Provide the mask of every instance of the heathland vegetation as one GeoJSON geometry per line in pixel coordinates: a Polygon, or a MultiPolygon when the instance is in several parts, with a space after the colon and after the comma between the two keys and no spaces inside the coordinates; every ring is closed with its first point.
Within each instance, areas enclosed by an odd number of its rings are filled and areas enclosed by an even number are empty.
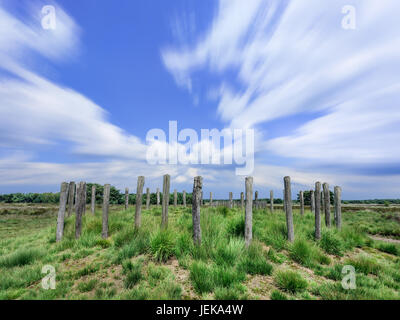
{"type": "Polygon", "coordinates": [[[33,216],[15,213],[0,215],[0,299],[279,299],[400,299],[400,247],[398,243],[378,240],[369,235],[389,236],[393,239],[400,239],[400,224],[399,215],[395,213],[378,213],[370,210],[353,212],[343,211],[343,230],[322,227],[321,240],[314,241],[314,217],[308,210],[302,217],[296,209],[294,215],[295,242],[287,242],[285,215],[282,210],[254,209],[253,214],[253,241],[249,248],[245,248],[244,237],[244,213],[240,208],[206,207],[201,208],[202,244],[196,247],[192,240],[192,208],[170,206],[168,230],[161,230],[161,207],[151,206],[149,210],[142,209],[142,224],[139,230],[134,228],[134,205],[125,210],[121,205],[111,205],[109,216],[109,239],[101,238],[102,222],[100,205],[94,215],[87,211],[83,217],[82,236],[75,240],[75,215],[66,218],[63,241],[56,243],[56,206],[49,206],[47,211],[33,216]],[[356,270],[356,290],[347,290],[342,287],[342,267],[351,264],[356,270]],[[42,289],[42,268],[46,265],[54,266],[56,273],[56,290],[42,289]]]}

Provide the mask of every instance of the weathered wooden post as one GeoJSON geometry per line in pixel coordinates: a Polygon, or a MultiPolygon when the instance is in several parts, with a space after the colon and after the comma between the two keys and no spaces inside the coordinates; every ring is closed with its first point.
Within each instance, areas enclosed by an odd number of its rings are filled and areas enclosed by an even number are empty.
{"type": "Polygon", "coordinates": [[[325,192],[321,191],[321,214],[324,214],[325,212],[325,204],[324,197],[324,193],[325,192]]]}
{"type": "Polygon", "coordinates": [[[186,192],[187,191],[183,190],[183,206],[186,207],[186,192]]]}
{"type": "Polygon", "coordinates": [[[320,240],[321,238],[321,220],[320,216],[321,204],[321,184],[320,182],[316,182],[315,187],[315,238],[316,240],[320,240]]]}
{"type": "Polygon", "coordinates": [[[129,204],[129,188],[125,188],[125,210],[128,210],[129,204]]]}
{"type": "Polygon", "coordinates": [[[163,190],[162,209],[162,222],[161,226],[164,230],[165,229],[168,227],[168,207],[169,203],[170,185],[170,175],[166,174],[168,175],[164,175],[163,180],[163,190]]]}
{"type": "Polygon", "coordinates": [[[150,201],[151,199],[150,188],[146,188],[146,210],[149,210],[150,208],[150,201]]]}
{"type": "Polygon", "coordinates": [[[201,243],[201,237],[200,216],[201,199],[202,187],[202,176],[198,176],[194,178],[193,192],[192,197],[192,211],[193,233],[193,240],[195,245],[200,245],[201,243]]]}
{"type": "Polygon", "coordinates": [[[103,199],[102,218],[102,238],[104,239],[108,238],[108,220],[109,208],[110,188],[110,184],[106,184],[104,185],[103,194],[103,199]]]}
{"type": "Polygon", "coordinates": [[[96,186],[94,185],[92,185],[91,192],[91,211],[92,215],[95,215],[95,209],[96,193],[96,186]]]}
{"type": "Polygon", "coordinates": [[[335,186],[334,190],[335,200],[335,219],[336,227],[341,230],[342,224],[341,203],[341,195],[342,191],[340,187],[339,186],[335,186]]]}
{"type": "Polygon", "coordinates": [[[201,191],[201,200],[200,203],[202,207],[204,205],[203,196],[203,191],[201,191]]]}
{"type": "Polygon", "coordinates": [[[177,206],[177,191],[178,190],[174,189],[174,201],[173,199],[174,203],[174,208],[178,207],[177,206]]]}
{"type": "Polygon", "coordinates": [[[253,203],[252,205],[253,199],[253,177],[246,177],[245,180],[246,203],[245,208],[245,243],[247,248],[251,244],[252,238],[252,209],[253,203]]]}
{"type": "Polygon", "coordinates": [[[271,213],[273,212],[274,208],[274,199],[273,190],[270,190],[270,209],[271,213]]]}
{"type": "Polygon", "coordinates": [[[294,240],[294,233],[293,220],[292,207],[291,190],[291,186],[290,177],[286,176],[285,178],[284,176],[284,182],[285,190],[284,188],[285,194],[284,192],[285,204],[286,219],[287,225],[287,230],[288,240],[291,242],[295,241],[294,240]]]}
{"type": "Polygon", "coordinates": [[[74,207],[74,203],[75,187],[75,182],[71,181],[69,184],[68,189],[68,217],[71,215],[74,207]]]}
{"type": "Polygon", "coordinates": [[[310,190],[310,205],[312,214],[315,214],[315,197],[314,190],[310,190]]]}
{"type": "Polygon", "coordinates": [[[258,191],[255,191],[255,195],[254,204],[256,209],[258,209],[258,191]]]}
{"type": "Polygon", "coordinates": [[[304,213],[304,195],[303,191],[300,191],[299,198],[300,196],[300,213],[303,217],[304,213]]]}
{"type": "Polygon", "coordinates": [[[86,182],[79,182],[79,183],[76,188],[76,200],[77,200],[75,208],[76,210],[75,232],[75,238],[78,239],[80,238],[82,227],[82,217],[84,213],[85,207],[86,182]]]}
{"type": "Polygon", "coordinates": [[[156,190],[156,196],[157,208],[160,204],[160,191],[158,187],[156,190]]]}
{"type": "Polygon", "coordinates": [[[75,198],[74,203],[75,203],[74,207],[75,213],[75,215],[77,211],[78,199],[78,194],[77,190],[78,186],[76,184],[75,187],[75,198]]]}
{"type": "Polygon", "coordinates": [[[233,193],[231,192],[229,192],[229,208],[232,209],[233,205],[233,193]]]}
{"type": "Polygon", "coordinates": [[[286,207],[285,200],[285,190],[283,190],[283,210],[285,210],[285,205],[286,207]]]}
{"type": "Polygon", "coordinates": [[[241,202],[241,208],[243,211],[244,207],[244,194],[242,191],[240,196],[241,202]]]}
{"type": "Polygon", "coordinates": [[[64,228],[64,221],[68,196],[68,183],[64,181],[61,185],[60,194],[60,202],[57,220],[56,241],[58,242],[62,240],[64,228]]]}
{"type": "Polygon", "coordinates": [[[135,219],[135,226],[136,228],[140,228],[141,224],[141,215],[143,190],[144,185],[145,181],[145,177],[143,176],[139,176],[137,182],[136,204],[135,219]]]}
{"type": "Polygon", "coordinates": [[[324,200],[325,218],[325,223],[327,227],[331,227],[330,207],[330,196],[329,185],[328,183],[324,183],[323,186],[324,200]]]}
{"type": "Polygon", "coordinates": [[[210,191],[210,207],[214,206],[213,205],[212,191],[211,193],[210,191]]]}

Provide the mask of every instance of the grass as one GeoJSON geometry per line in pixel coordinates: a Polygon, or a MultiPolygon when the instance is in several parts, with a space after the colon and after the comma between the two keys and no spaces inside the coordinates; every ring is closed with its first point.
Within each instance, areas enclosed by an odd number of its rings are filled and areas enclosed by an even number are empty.
{"type": "Polygon", "coordinates": [[[303,217],[294,209],[295,242],[287,242],[285,213],[277,208],[272,215],[268,210],[253,210],[253,242],[247,249],[244,242],[244,216],[242,210],[222,208],[202,208],[201,215],[202,241],[201,246],[194,246],[192,238],[192,220],[190,208],[170,207],[168,230],[161,230],[160,207],[142,211],[142,227],[138,230],[133,227],[134,209],[125,210],[120,206],[111,205],[109,221],[109,239],[101,239],[102,218],[100,210],[93,216],[88,212],[83,218],[82,237],[76,241],[74,232],[75,216],[68,217],[65,222],[64,239],[59,243],[55,242],[56,211],[54,205],[47,210],[41,207],[35,215],[34,205],[22,211],[0,215],[0,299],[218,299],[222,300],[259,299],[289,300],[296,299],[400,299],[400,261],[398,244],[369,239],[368,234],[400,236],[398,232],[399,222],[394,213],[387,214],[366,211],[356,212],[343,212],[343,227],[341,231],[323,226],[321,241],[314,240],[314,217],[308,210],[303,217]],[[57,290],[44,290],[41,286],[43,265],[53,265],[56,270],[57,290]],[[340,285],[343,277],[342,269],[347,264],[355,267],[357,289],[347,291],[340,285]]]}

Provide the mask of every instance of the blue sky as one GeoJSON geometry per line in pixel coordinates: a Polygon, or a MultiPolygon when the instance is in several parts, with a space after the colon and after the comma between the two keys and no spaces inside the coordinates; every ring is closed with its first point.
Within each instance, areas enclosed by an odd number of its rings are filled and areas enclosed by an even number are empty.
{"type": "Polygon", "coordinates": [[[194,176],[203,175],[205,192],[213,191],[217,197],[224,197],[232,190],[237,198],[244,185],[244,177],[236,176],[233,165],[151,165],[146,162],[146,133],[153,128],[168,130],[168,121],[178,120],[178,129],[191,128],[200,133],[200,129],[251,128],[255,130],[255,188],[263,198],[273,189],[279,198],[282,192],[284,175],[291,175],[294,190],[311,189],[316,180],[342,186],[344,199],[398,198],[400,191],[399,149],[396,145],[400,137],[399,78],[400,30],[399,26],[400,4],[394,0],[332,0],[325,3],[315,0],[283,1],[274,0],[140,1],[119,0],[47,1],[24,1],[0,0],[0,193],[58,191],[60,182],[69,180],[107,183],[135,190],[137,176],[145,175],[147,186],[153,189],[162,185],[162,174],[171,173],[172,188],[191,190],[194,176]],[[56,30],[43,30],[41,7],[52,4],[56,9],[56,30]],[[342,29],[342,7],[351,4],[356,10],[356,30],[342,29]]]}

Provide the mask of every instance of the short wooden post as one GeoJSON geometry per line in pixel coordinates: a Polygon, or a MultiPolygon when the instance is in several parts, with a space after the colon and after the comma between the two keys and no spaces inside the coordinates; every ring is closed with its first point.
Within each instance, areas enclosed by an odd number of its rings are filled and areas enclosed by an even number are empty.
{"type": "Polygon", "coordinates": [[[74,208],[74,204],[75,186],[75,182],[71,181],[69,184],[68,189],[68,217],[71,215],[74,208]]]}
{"type": "Polygon", "coordinates": [[[328,228],[331,227],[330,207],[330,196],[329,185],[328,183],[324,183],[323,186],[324,201],[325,217],[325,223],[328,228]]]}
{"type": "Polygon", "coordinates": [[[86,182],[79,182],[79,183],[76,189],[76,200],[77,200],[75,208],[76,210],[75,232],[75,238],[78,239],[80,238],[82,227],[82,217],[84,213],[85,207],[86,182]]]}
{"type": "Polygon", "coordinates": [[[232,209],[233,205],[233,193],[231,192],[229,192],[229,208],[232,209]]]}
{"type": "Polygon", "coordinates": [[[128,210],[129,204],[129,188],[125,188],[125,210],[128,210]]]}
{"type": "Polygon", "coordinates": [[[294,233],[293,220],[292,207],[291,190],[291,186],[290,177],[286,176],[284,179],[285,193],[284,192],[285,204],[286,219],[287,225],[287,229],[288,241],[293,242],[294,240],[294,233]]]}
{"type": "Polygon", "coordinates": [[[321,184],[320,182],[316,182],[315,187],[315,238],[316,240],[320,240],[321,238],[321,220],[320,216],[321,204],[321,184]]]}
{"type": "Polygon", "coordinates": [[[178,190],[174,189],[174,201],[173,199],[174,203],[174,208],[178,207],[177,206],[177,191],[178,190]]]}
{"type": "Polygon", "coordinates": [[[244,194],[242,191],[240,196],[241,202],[241,208],[243,211],[244,207],[244,194]]]}
{"type": "Polygon", "coordinates": [[[92,185],[91,192],[91,211],[92,215],[95,215],[95,210],[96,194],[96,186],[94,185],[92,185]]]}
{"type": "Polygon", "coordinates": [[[136,204],[135,219],[135,226],[136,228],[140,228],[141,224],[141,215],[143,190],[144,185],[145,181],[145,177],[143,176],[139,176],[137,182],[136,204]]]}
{"type": "Polygon", "coordinates": [[[246,203],[245,208],[245,244],[247,248],[251,243],[252,239],[252,209],[253,203],[252,205],[253,199],[253,177],[246,177],[245,180],[246,203]]]}
{"type": "Polygon", "coordinates": [[[166,174],[168,175],[164,175],[163,180],[163,189],[162,208],[162,222],[161,227],[165,230],[168,226],[168,208],[169,204],[170,186],[170,175],[166,174]]]}
{"type": "Polygon", "coordinates": [[[186,207],[186,192],[187,191],[183,190],[183,206],[186,207]]]}
{"type": "Polygon", "coordinates": [[[335,219],[336,227],[339,229],[341,229],[342,225],[342,221],[341,204],[341,195],[342,191],[340,187],[339,186],[335,186],[334,190],[335,200],[335,219]]]}
{"type": "Polygon", "coordinates": [[[149,210],[150,208],[150,201],[151,199],[150,188],[146,188],[146,210],[149,210]]]}
{"type": "Polygon", "coordinates": [[[303,217],[304,213],[304,195],[303,191],[300,191],[299,198],[300,196],[300,213],[303,217]]]}
{"type": "Polygon", "coordinates": [[[254,202],[255,208],[258,209],[258,191],[255,191],[255,195],[254,202]]]}
{"type": "Polygon", "coordinates": [[[315,214],[315,197],[314,190],[310,190],[310,205],[312,214],[315,214]]]}
{"type": "Polygon", "coordinates": [[[108,220],[109,208],[110,188],[110,184],[106,184],[104,185],[103,194],[103,199],[102,218],[102,238],[104,239],[108,238],[108,220]]]}
{"type": "Polygon", "coordinates": [[[202,187],[202,176],[198,176],[194,178],[193,192],[192,197],[192,211],[193,233],[193,240],[195,245],[200,245],[201,243],[201,237],[200,216],[201,199],[202,187]]]}
{"type": "Polygon", "coordinates": [[[158,187],[156,190],[156,198],[157,208],[160,204],[160,191],[158,187]]]}
{"type": "Polygon", "coordinates": [[[270,190],[270,209],[271,213],[273,212],[274,208],[274,199],[273,190],[270,190]]]}
{"type": "Polygon", "coordinates": [[[56,241],[58,242],[62,240],[64,228],[64,221],[68,196],[68,183],[64,181],[61,185],[60,194],[60,201],[58,215],[57,220],[56,241]]]}
{"type": "Polygon", "coordinates": [[[210,191],[210,207],[214,206],[213,205],[212,191],[211,193],[210,191]]]}

